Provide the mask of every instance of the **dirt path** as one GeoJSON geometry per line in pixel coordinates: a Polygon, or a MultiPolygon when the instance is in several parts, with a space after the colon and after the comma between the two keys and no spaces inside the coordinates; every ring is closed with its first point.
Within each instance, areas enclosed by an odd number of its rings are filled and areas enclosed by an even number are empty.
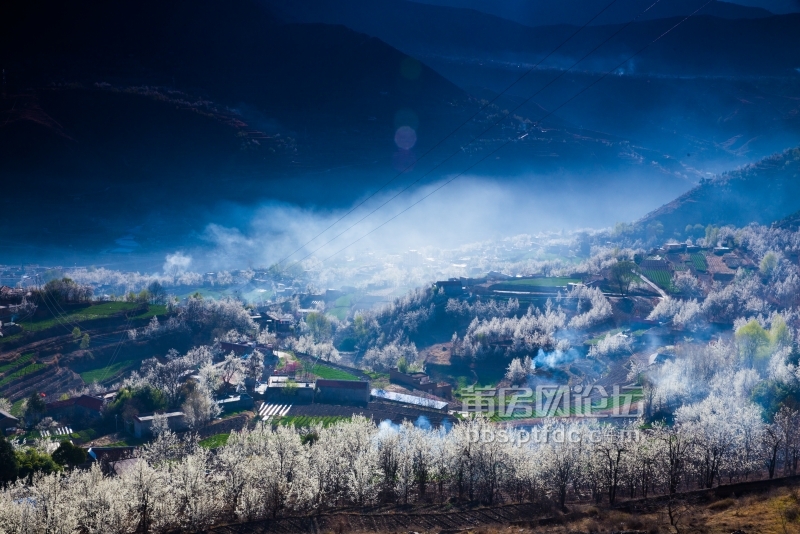
{"type": "Polygon", "coordinates": [[[642,274],[640,273],[635,273],[646,283],[652,288],[657,291],[660,296],[665,299],[669,298],[667,294],[659,287],[655,283],[651,281],[642,274]]]}

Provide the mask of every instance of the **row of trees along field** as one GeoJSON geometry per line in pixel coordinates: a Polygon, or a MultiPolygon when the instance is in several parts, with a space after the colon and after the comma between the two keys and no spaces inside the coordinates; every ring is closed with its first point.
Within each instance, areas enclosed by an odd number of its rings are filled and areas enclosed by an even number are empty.
{"type": "Polygon", "coordinates": [[[449,499],[486,503],[539,502],[544,510],[562,508],[572,501],[616,503],[619,499],[664,494],[674,497],[679,491],[784,474],[796,474],[800,453],[800,413],[783,407],[770,424],[763,423],[758,409],[723,398],[711,397],[676,411],[674,426],[612,428],[593,421],[550,421],[528,433],[499,427],[482,418],[457,423],[449,432],[440,429],[424,430],[408,423],[398,426],[385,422],[378,426],[363,418],[300,430],[293,427],[264,425],[232,434],[226,445],[212,453],[200,447],[193,436],[178,437],[157,421],[157,439],[141,448],[135,461],[117,477],[105,477],[97,464],[90,469],[34,475],[31,480],[6,483],[0,495],[0,530],[9,533],[110,533],[198,531],[220,522],[238,522],[383,502],[443,502],[449,499]]]}

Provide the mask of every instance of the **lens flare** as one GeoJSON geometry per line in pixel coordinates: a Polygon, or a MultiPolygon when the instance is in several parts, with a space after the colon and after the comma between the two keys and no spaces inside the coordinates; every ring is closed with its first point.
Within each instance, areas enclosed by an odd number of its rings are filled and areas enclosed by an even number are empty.
{"type": "Polygon", "coordinates": [[[395,142],[398,147],[405,150],[409,150],[415,146],[417,140],[417,136],[415,130],[409,126],[402,126],[396,130],[395,137],[395,142]]]}

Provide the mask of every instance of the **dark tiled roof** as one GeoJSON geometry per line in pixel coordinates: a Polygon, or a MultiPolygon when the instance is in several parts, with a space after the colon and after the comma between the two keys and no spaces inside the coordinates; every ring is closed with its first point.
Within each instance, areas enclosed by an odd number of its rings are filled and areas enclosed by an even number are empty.
{"type": "Polygon", "coordinates": [[[369,390],[369,382],[365,381],[341,380],[321,379],[316,380],[316,387],[337,388],[344,389],[365,390],[369,390]]]}
{"type": "Polygon", "coordinates": [[[104,404],[103,399],[86,395],[82,395],[79,397],[53,402],[46,404],[46,410],[56,410],[76,406],[80,406],[97,412],[101,411],[104,404]]]}
{"type": "Polygon", "coordinates": [[[64,400],[46,403],[46,410],[55,410],[63,408],[70,407],[75,405],[75,399],[68,399],[64,400]]]}
{"type": "Polygon", "coordinates": [[[135,447],[129,446],[125,446],[121,447],[91,447],[89,450],[89,457],[97,461],[105,460],[113,462],[116,461],[131,458],[135,451],[135,447]]]}
{"type": "Polygon", "coordinates": [[[86,395],[82,395],[76,399],[76,405],[77,405],[96,411],[101,411],[104,403],[102,399],[86,395]]]}
{"type": "Polygon", "coordinates": [[[19,421],[18,419],[6,411],[0,410],[0,419],[10,419],[15,421],[19,421]]]}

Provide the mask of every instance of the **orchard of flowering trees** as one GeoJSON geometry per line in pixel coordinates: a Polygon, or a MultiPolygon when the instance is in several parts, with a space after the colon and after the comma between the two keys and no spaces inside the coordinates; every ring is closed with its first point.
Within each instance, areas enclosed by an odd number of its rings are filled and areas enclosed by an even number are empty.
{"type": "Polygon", "coordinates": [[[496,356],[510,359],[514,355],[527,355],[540,349],[549,350],[565,350],[569,348],[569,342],[565,339],[560,339],[555,335],[566,326],[566,315],[559,307],[555,309],[549,299],[544,311],[531,307],[524,316],[505,318],[504,317],[481,320],[476,317],[470,324],[463,338],[453,335],[453,355],[470,359],[485,359],[496,356]]]}
{"type": "Polygon", "coordinates": [[[757,410],[715,396],[677,411],[675,425],[636,430],[634,425],[616,428],[595,421],[551,420],[528,431],[497,427],[481,417],[455,424],[451,429],[422,429],[409,424],[376,424],[361,417],[329,426],[300,430],[293,427],[262,425],[232,433],[226,445],[212,453],[202,448],[192,436],[180,438],[163,427],[154,441],[138,450],[137,459],[117,476],[105,477],[96,463],[91,469],[34,476],[32,483],[10,483],[0,493],[0,533],[76,532],[105,533],[200,531],[218,523],[243,522],[384,502],[399,503],[443,502],[449,499],[485,503],[531,502],[562,509],[568,502],[614,503],[624,498],[642,497],[796,472],[800,450],[799,413],[783,408],[771,425],[763,423],[757,410]]]}

